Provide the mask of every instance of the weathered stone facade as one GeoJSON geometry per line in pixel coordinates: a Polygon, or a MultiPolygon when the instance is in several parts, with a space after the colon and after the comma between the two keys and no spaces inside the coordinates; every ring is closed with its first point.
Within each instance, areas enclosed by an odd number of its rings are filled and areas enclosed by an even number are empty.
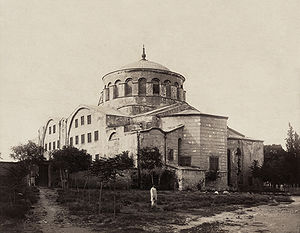
{"type": "Polygon", "coordinates": [[[229,184],[236,188],[237,179],[243,179],[243,184],[249,180],[249,167],[254,160],[263,161],[262,141],[251,141],[245,137],[237,139],[227,127],[227,117],[207,114],[202,113],[185,102],[185,91],[183,86],[185,79],[182,75],[171,71],[162,65],[146,60],[143,52],[143,58],[139,61],[107,74],[103,76],[104,88],[100,94],[98,106],[79,105],[68,118],[55,119],[51,118],[39,131],[39,143],[46,149],[46,154],[65,145],[69,145],[84,149],[95,159],[101,156],[112,156],[123,151],[128,151],[134,157],[137,165],[139,149],[146,147],[157,147],[162,155],[162,160],[166,166],[176,171],[180,189],[207,187],[215,189],[227,189],[229,184]],[[243,178],[234,170],[236,166],[236,157],[233,151],[239,147],[242,154],[242,168],[243,178]],[[218,178],[212,182],[205,182],[205,174],[212,169],[218,172],[218,178]],[[228,157],[229,151],[232,156],[228,157]]]}
{"type": "Polygon", "coordinates": [[[234,189],[241,187],[247,186],[251,186],[253,181],[251,173],[250,167],[256,159],[259,165],[262,165],[264,157],[263,156],[263,141],[248,138],[234,130],[228,128],[227,151],[227,156],[228,176],[229,174],[228,182],[228,186],[234,189]]]}

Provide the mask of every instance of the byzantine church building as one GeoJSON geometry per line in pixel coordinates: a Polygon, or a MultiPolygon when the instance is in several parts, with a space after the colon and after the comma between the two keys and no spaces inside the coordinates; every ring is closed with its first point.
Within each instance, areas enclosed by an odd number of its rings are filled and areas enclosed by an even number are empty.
{"type": "Polygon", "coordinates": [[[236,189],[241,186],[253,185],[253,179],[249,168],[255,159],[262,165],[263,159],[263,141],[249,138],[227,126],[228,117],[203,113],[191,106],[185,101],[186,91],[184,87],[185,77],[168,69],[164,66],[146,59],[145,49],[143,48],[142,58],[138,61],[120,68],[103,76],[104,88],[100,94],[98,106],[80,105],[66,118],[49,118],[44,126],[39,129],[39,145],[44,147],[46,159],[50,157],[53,150],[60,149],[64,146],[72,146],[85,150],[91,155],[93,160],[103,157],[113,156],[127,150],[137,164],[138,156],[140,149],[146,147],[157,147],[162,155],[162,160],[166,166],[176,172],[180,190],[203,187],[215,189],[236,189]],[[217,171],[218,177],[215,181],[205,182],[205,174],[209,171],[217,171]]]}

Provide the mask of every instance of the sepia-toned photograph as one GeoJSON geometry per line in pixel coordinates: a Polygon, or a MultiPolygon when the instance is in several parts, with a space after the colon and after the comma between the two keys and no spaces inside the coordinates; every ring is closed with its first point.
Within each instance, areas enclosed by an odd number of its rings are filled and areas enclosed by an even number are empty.
{"type": "Polygon", "coordinates": [[[0,233],[92,233],[96,232],[129,233],[258,233],[300,233],[300,0],[228,0],[154,1],[138,0],[0,0],[0,233]]]}

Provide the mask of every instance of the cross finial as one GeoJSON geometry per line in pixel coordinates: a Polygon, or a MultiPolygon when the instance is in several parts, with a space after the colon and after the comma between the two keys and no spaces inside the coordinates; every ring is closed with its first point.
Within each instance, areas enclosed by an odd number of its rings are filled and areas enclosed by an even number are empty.
{"type": "Polygon", "coordinates": [[[146,57],[145,48],[143,44],[143,51],[142,56],[142,60],[146,60],[146,57]]]}

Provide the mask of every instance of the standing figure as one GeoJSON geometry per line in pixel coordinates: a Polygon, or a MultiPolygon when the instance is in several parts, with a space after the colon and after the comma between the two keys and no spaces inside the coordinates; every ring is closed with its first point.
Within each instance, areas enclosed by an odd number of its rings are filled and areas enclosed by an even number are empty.
{"type": "Polygon", "coordinates": [[[151,208],[156,207],[157,203],[157,190],[154,185],[153,185],[151,189],[150,188],[151,202],[151,208]]]}

